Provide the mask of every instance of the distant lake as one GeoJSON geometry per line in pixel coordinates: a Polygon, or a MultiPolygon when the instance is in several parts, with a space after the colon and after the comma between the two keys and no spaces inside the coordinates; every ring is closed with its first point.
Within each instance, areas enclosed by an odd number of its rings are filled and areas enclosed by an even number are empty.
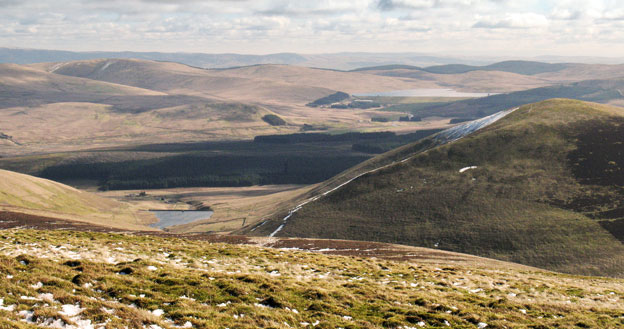
{"type": "Polygon", "coordinates": [[[214,211],[205,211],[183,210],[149,210],[159,219],[158,223],[150,224],[151,227],[159,228],[162,229],[171,226],[191,223],[203,219],[209,219],[212,215],[214,211]]]}
{"type": "Polygon", "coordinates": [[[473,98],[482,97],[486,97],[490,95],[495,95],[495,93],[473,93],[459,92],[452,89],[411,89],[409,90],[399,90],[383,92],[378,92],[353,94],[354,96],[373,97],[377,96],[386,97],[459,97],[473,98]]]}

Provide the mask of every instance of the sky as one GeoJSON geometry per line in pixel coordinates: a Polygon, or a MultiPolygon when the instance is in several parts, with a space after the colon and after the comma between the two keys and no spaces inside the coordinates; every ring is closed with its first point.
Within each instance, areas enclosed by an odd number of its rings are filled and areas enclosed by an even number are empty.
{"type": "Polygon", "coordinates": [[[0,47],[51,49],[82,51],[142,51],[263,54],[285,52],[310,54],[344,52],[410,52],[459,56],[532,56],[547,55],[624,57],[624,0],[327,0],[119,0],[0,0],[0,47]]]}

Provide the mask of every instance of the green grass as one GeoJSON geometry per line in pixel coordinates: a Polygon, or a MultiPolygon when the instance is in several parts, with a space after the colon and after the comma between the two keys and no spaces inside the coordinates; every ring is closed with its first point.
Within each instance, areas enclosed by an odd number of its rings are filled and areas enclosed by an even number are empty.
{"type": "MultiPolygon", "coordinates": [[[[622,111],[593,104],[567,100],[554,100],[525,106],[484,130],[455,142],[420,153],[426,147],[427,141],[418,142],[381,156],[362,165],[356,170],[361,170],[401,159],[411,154],[411,159],[360,178],[326,197],[309,204],[290,218],[280,235],[287,236],[337,238],[379,241],[438,248],[512,261],[558,271],[581,274],[624,276],[624,245],[592,218],[606,209],[618,209],[623,207],[624,192],[621,187],[621,168],[607,169],[607,162],[621,163],[622,149],[621,143],[608,144],[609,134],[624,126],[622,111]],[[592,141],[586,149],[595,150],[594,154],[577,154],[583,141],[592,141]],[[587,158],[596,160],[588,165],[595,169],[586,171],[579,161],[587,158]],[[479,167],[461,174],[457,170],[468,166],[479,167]],[[606,146],[598,155],[598,144],[606,146]]],[[[280,223],[279,219],[260,228],[261,233],[272,232],[280,223]]],[[[353,177],[357,172],[343,173],[341,177],[353,177]]]]}
{"type": "Polygon", "coordinates": [[[516,327],[571,327],[583,324],[592,327],[616,327],[624,325],[624,313],[621,308],[624,286],[622,280],[578,277],[504,266],[496,267],[446,265],[443,259],[436,263],[414,263],[324,255],[315,253],[235,245],[211,244],[205,242],[114,234],[21,230],[1,231],[0,242],[0,270],[4,277],[0,282],[0,295],[4,306],[14,310],[0,310],[0,328],[33,328],[18,312],[33,312],[33,322],[57,321],[70,324],[80,320],[104,325],[108,328],[141,328],[153,325],[170,328],[188,323],[195,328],[271,328],[306,327],[305,323],[316,324],[316,328],[398,328],[419,327],[432,328],[476,328],[480,322],[491,328],[516,327]],[[76,316],[62,315],[63,305],[77,305],[83,310],[76,316]],[[36,298],[31,301],[20,296],[36,298]],[[132,273],[120,276],[121,271],[132,273]]]}

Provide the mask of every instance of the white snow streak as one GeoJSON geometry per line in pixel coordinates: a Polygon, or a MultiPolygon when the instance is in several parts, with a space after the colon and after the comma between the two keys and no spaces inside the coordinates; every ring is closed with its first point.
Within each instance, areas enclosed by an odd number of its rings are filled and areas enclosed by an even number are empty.
{"type": "Polygon", "coordinates": [[[100,68],[98,73],[100,73],[107,69],[111,64],[115,63],[115,61],[107,61],[105,65],[100,68]]]}
{"type": "Polygon", "coordinates": [[[477,169],[477,166],[469,166],[467,167],[461,168],[459,171],[459,173],[462,173],[468,170],[475,169],[477,169]]]}

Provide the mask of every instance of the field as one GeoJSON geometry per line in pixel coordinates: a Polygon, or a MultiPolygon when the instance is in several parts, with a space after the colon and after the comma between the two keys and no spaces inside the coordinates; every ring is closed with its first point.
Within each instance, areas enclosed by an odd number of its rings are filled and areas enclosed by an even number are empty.
{"type": "Polygon", "coordinates": [[[262,327],[377,328],[452,327],[456,328],[542,327],[617,327],[624,325],[624,314],[620,306],[624,295],[624,283],[620,280],[562,275],[506,263],[457,254],[439,258],[439,253],[417,248],[410,252],[420,257],[405,261],[326,255],[287,248],[270,248],[247,245],[210,244],[202,241],[147,236],[59,231],[10,230],[2,232],[0,266],[7,277],[0,283],[1,315],[0,326],[14,328],[34,328],[36,324],[63,326],[68,324],[109,328],[129,327],[174,328],[255,328],[262,327]]]}

